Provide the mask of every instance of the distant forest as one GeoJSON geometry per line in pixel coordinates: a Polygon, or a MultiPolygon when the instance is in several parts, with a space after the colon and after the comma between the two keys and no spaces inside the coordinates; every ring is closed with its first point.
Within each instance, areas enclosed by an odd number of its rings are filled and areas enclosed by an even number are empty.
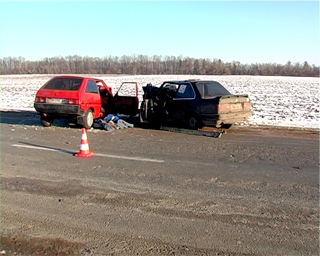
{"type": "Polygon", "coordinates": [[[162,75],[166,74],[183,75],[231,75],[276,76],[290,76],[313,77],[319,77],[319,67],[310,64],[306,61],[303,63],[292,63],[289,61],[284,65],[273,63],[265,63],[243,64],[238,61],[228,62],[224,62],[219,59],[201,59],[178,56],[161,56],[155,55],[151,57],[145,55],[121,56],[123,57],[111,56],[102,58],[73,55],[73,56],[44,58],[38,61],[31,61],[27,60],[23,57],[5,57],[1,59],[1,66],[0,71],[2,75],[17,74],[120,74],[143,75],[162,75]]]}

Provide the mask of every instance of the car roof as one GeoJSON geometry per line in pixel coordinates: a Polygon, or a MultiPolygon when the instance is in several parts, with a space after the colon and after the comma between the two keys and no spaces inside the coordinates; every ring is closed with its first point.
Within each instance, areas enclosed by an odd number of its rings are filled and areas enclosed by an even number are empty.
{"type": "Polygon", "coordinates": [[[82,76],[67,75],[58,75],[60,76],[55,76],[52,78],[86,78],[82,76]]]}
{"type": "Polygon", "coordinates": [[[184,83],[188,82],[192,83],[199,82],[215,82],[219,83],[219,82],[212,80],[207,80],[193,79],[190,79],[186,80],[170,80],[162,82],[164,83],[184,83]]]}
{"type": "Polygon", "coordinates": [[[61,76],[56,76],[52,78],[73,78],[88,79],[92,79],[98,81],[103,81],[102,79],[90,77],[84,76],[67,75],[66,75],[59,75],[61,76]]]}

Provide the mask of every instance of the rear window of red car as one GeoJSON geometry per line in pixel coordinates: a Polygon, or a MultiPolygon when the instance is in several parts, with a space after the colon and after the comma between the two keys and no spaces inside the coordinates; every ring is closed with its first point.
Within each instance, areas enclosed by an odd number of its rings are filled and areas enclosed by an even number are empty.
{"type": "Polygon", "coordinates": [[[83,80],[82,78],[54,78],[48,82],[44,87],[43,89],[56,90],[68,90],[75,91],[79,90],[83,80]]]}

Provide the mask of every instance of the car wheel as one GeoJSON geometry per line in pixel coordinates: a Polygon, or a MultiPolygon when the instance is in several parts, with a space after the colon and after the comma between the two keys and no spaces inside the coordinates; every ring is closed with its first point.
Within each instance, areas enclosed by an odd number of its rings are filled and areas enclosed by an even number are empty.
{"type": "Polygon", "coordinates": [[[52,117],[48,117],[47,115],[47,117],[41,116],[41,124],[45,127],[50,127],[53,123],[54,119],[52,117]]]}
{"type": "Polygon", "coordinates": [[[83,125],[84,128],[89,129],[92,127],[94,118],[92,110],[88,110],[85,114],[84,116],[83,125]]]}
{"type": "Polygon", "coordinates": [[[143,122],[147,121],[147,106],[146,102],[148,102],[148,100],[145,100],[141,102],[140,111],[139,116],[140,114],[140,121],[143,122]]]}
{"type": "Polygon", "coordinates": [[[201,123],[199,119],[194,115],[188,115],[186,118],[186,128],[196,130],[201,127],[201,123]]]}

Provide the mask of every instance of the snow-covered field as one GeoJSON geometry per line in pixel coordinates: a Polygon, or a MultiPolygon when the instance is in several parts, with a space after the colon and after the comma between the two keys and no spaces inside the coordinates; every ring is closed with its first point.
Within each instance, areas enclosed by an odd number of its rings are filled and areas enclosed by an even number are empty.
{"type": "MultiPolygon", "coordinates": [[[[319,129],[319,78],[291,77],[275,77],[253,76],[210,76],[188,75],[142,75],[134,76],[88,75],[92,77],[101,78],[116,92],[122,82],[127,81],[139,82],[139,98],[142,99],[142,87],[148,83],[159,84],[163,81],[168,80],[194,79],[209,80],[216,80],[226,87],[232,94],[248,94],[253,104],[253,116],[244,125],[264,125],[319,129]]],[[[33,103],[37,90],[48,80],[55,75],[0,75],[1,97],[2,100],[1,105],[1,110],[14,109],[33,109],[33,103]]]]}

